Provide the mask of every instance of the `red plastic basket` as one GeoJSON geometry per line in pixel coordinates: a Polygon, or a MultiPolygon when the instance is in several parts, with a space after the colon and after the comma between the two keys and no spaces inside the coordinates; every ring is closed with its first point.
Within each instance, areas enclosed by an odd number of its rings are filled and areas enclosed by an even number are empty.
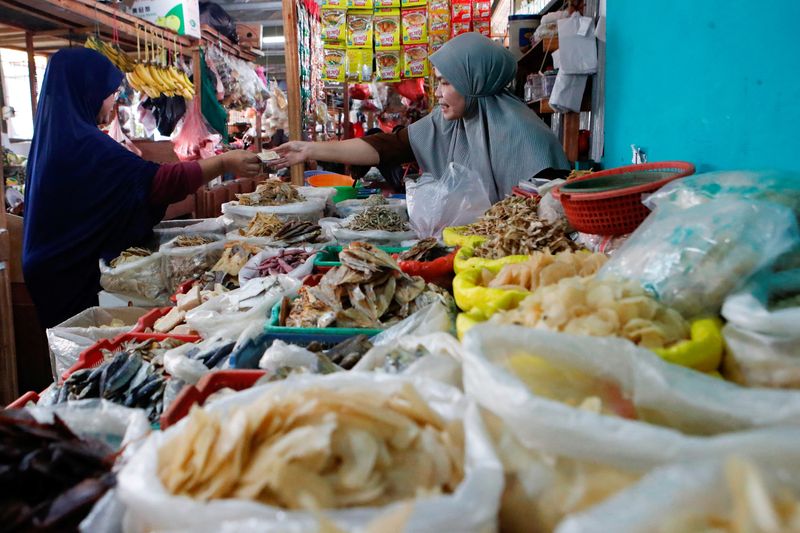
{"type": "MultiPolygon", "coordinates": [[[[447,289],[452,288],[452,282],[455,275],[454,270],[454,260],[458,251],[455,250],[449,254],[429,262],[411,261],[397,261],[401,271],[411,276],[420,276],[428,283],[432,283],[447,289]]],[[[399,254],[393,254],[393,258],[397,260],[399,254]]]]}
{"type": "Polygon", "coordinates": [[[62,374],[62,380],[66,380],[71,374],[79,370],[99,366],[103,361],[103,349],[113,351],[120,347],[123,343],[130,341],[135,341],[139,342],[147,340],[154,340],[159,341],[172,338],[186,342],[196,342],[200,338],[196,336],[175,335],[148,333],[125,333],[113,339],[102,339],[86,350],[81,353],[76,363],[62,374]]]}
{"type": "Polygon", "coordinates": [[[170,296],[170,301],[177,304],[177,296],[180,294],[184,294],[188,293],[195,284],[199,281],[195,279],[190,279],[178,286],[176,293],[170,296]]]}
{"type": "Polygon", "coordinates": [[[179,421],[188,414],[192,406],[196,404],[202,406],[207,399],[214,393],[224,388],[229,388],[239,391],[252,387],[256,381],[267,373],[263,370],[223,370],[207,374],[200,379],[196,385],[189,385],[185,386],[160,418],[160,428],[163,430],[179,421]]]}
{"type": "Polygon", "coordinates": [[[19,409],[25,407],[27,403],[32,402],[37,403],[41,395],[33,391],[28,391],[19,398],[6,406],[7,409],[19,409]]]}
{"type": "Polygon", "coordinates": [[[558,186],[553,192],[555,198],[561,201],[567,218],[571,225],[580,232],[599,235],[622,235],[634,231],[649,214],[649,210],[642,202],[642,194],[656,191],[670,181],[693,174],[695,170],[694,164],[683,162],[662,162],[627,166],[594,173],[571,180],[569,183],[609,176],[622,176],[626,174],[654,172],[671,174],[661,180],[642,185],[602,192],[584,193],[577,192],[571,193],[562,192],[558,186]]]}
{"type": "MultiPolygon", "coordinates": [[[[168,314],[175,307],[165,307],[161,308],[156,308],[139,318],[135,327],[129,333],[146,333],[146,330],[150,329],[152,330],[157,320],[168,314]]],[[[189,335],[182,335],[186,337],[195,337],[195,340],[200,340],[201,336],[189,335]]],[[[174,335],[169,333],[166,335],[174,335]]]]}

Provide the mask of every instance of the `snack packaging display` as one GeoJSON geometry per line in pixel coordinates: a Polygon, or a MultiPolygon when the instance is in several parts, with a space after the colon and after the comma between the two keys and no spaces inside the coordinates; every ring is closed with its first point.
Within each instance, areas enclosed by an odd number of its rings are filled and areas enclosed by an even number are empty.
{"type": "Polygon", "coordinates": [[[428,55],[428,49],[425,43],[420,45],[407,45],[403,47],[403,77],[407,78],[420,77],[427,77],[430,73],[430,69],[428,55]]]}
{"type": "Polygon", "coordinates": [[[374,16],[374,40],[376,49],[394,49],[400,46],[401,42],[401,34],[400,13],[400,9],[376,9],[374,16]]]}
{"type": "Polygon", "coordinates": [[[431,35],[429,38],[429,52],[431,55],[437,51],[442,48],[447,41],[449,37],[449,23],[448,25],[448,33],[445,35],[431,35]]]}
{"type": "Polygon", "coordinates": [[[347,6],[347,0],[320,0],[320,7],[323,9],[329,9],[329,8],[345,10],[347,6]]]}
{"type": "Polygon", "coordinates": [[[473,23],[473,31],[477,32],[486,37],[491,37],[491,20],[474,20],[473,23]]]}
{"type": "Polygon", "coordinates": [[[323,79],[334,82],[341,82],[345,81],[346,69],[346,51],[344,46],[334,45],[325,45],[324,50],[324,62],[323,79]]]}
{"type": "Polygon", "coordinates": [[[441,10],[437,11],[429,10],[429,34],[433,37],[434,35],[441,36],[447,36],[450,32],[450,14],[449,10],[441,10]]]}
{"type": "Polygon", "coordinates": [[[347,81],[357,82],[366,81],[371,81],[373,72],[373,54],[371,49],[350,48],[346,50],[346,77],[347,81]]]}
{"type": "Polygon", "coordinates": [[[471,22],[452,22],[451,37],[455,38],[457,36],[465,33],[469,33],[471,30],[471,22]]]}
{"type": "Polygon", "coordinates": [[[468,26],[472,19],[472,5],[470,0],[453,0],[451,8],[452,14],[452,23],[466,23],[468,26]]]}
{"type": "MultiPolygon", "coordinates": [[[[325,43],[339,43],[345,40],[346,16],[346,11],[343,9],[324,9],[321,11],[322,33],[322,38],[325,43]]],[[[326,56],[326,66],[328,63],[326,56]]]]}
{"type": "Polygon", "coordinates": [[[402,9],[402,41],[404,45],[415,44],[427,44],[428,37],[427,22],[428,18],[427,9],[423,7],[424,8],[402,9]]]}
{"type": "Polygon", "coordinates": [[[395,82],[400,81],[402,70],[402,59],[401,57],[402,51],[400,47],[393,49],[379,49],[375,51],[376,63],[376,81],[387,82],[395,82]]]}
{"type": "Polygon", "coordinates": [[[491,20],[491,12],[492,2],[488,0],[477,0],[473,2],[472,16],[473,20],[491,20]]]}
{"type": "Polygon", "coordinates": [[[369,10],[373,9],[373,0],[347,0],[347,4],[348,10],[369,10]]]}
{"type": "Polygon", "coordinates": [[[401,7],[404,8],[419,7],[423,7],[427,6],[427,0],[401,0],[401,7]]]}
{"type": "Polygon", "coordinates": [[[373,46],[373,12],[368,10],[353,10],[347,12],[346,21],[347,19],[347,33],[346,42],[348,48],[364,48],[371,49],[373,46]]]}
{"type": "Polygon", "coordinates": [[[373,0],[374,6],[376,10],[378,9],[391,8],[398,9],[402,6],[400,0],[373,0]]]}

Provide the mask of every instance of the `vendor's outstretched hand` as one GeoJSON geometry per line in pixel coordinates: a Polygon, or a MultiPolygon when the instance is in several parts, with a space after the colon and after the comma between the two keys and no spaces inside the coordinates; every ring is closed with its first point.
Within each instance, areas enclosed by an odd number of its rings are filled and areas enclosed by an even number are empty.
{"type": "Polygon", "coordinates": [[[280,158],[269,163],[273,168],[278,169],[286,168],[294,165],[303,163],[309,159],[309,152],[311,143],[300,141],[290,141],[274,149],[280,158]]]}
{"type": "Polygon", "coordinates": [[[239,177],[249,178],[253,178],[257,176],[261,173],[261,161],[257,155],[252,152],[241,150],[236,150],[224,153],[225,170],[239,177]]]}

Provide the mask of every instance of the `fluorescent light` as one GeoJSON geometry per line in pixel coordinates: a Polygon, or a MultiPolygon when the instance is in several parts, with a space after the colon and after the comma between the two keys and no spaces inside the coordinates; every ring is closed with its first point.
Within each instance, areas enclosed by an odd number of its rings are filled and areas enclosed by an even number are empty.
{"type": "Polygon", "coordinates": [[[285,38],[282,34],[277,36],[271,36],[263,37],[262,39],[262,43],[265,44],[281,44],[285,42],[285,38]]]}

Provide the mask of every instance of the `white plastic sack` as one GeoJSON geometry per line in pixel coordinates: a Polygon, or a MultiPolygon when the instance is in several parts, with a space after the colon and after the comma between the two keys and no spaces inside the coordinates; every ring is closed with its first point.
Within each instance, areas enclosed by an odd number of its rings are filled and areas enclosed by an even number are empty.
{"type": "Polygon", "coordinates": [[[375,346],[390,345],[400,338],[408,335],[421,336],[436,333],[452,333],[454,329],[453,319],[450,310],[442,303],[436,302],[418,311],[375,336],[372,341],[375,346]]]}
{"type": "Polygon", "coordinates": [[[429,174],[424,174],[417,180],[406,180],[406,195],[411,228],[422,238],[434,237],[441,241],[443,228],[454,226],[462,226],[473,222],[491,207],[491,195],[486,189],[480,176],[465,167],[454,163],[450,163],[443,177],[435,177],[429,174]]]}
{"type": "Polygon", "coordinates": [[[107,308],[93,307],[87,309],[56,326],[46,330],[54,379],[59,380],[65,371],[75,364],[80,354],[101,339],[113,338],[128,332],[133,328],[140,317],[147,313],[148,309],[133,307],[107,308]],[[115,319],[123,321],[124,325],[119,327],[108,327],[115,319]]]}
{"type": "MultiPolygon", "coordinates": [[[[239,284],[242,286],[252,279],[259,277],[258,270],[258,266],[265,260],[280,254],[283,249],[268,248],[251,258],[242,268],[239,273],[239,284]]],[[[292,278],[301,280],[312,273],[316,256],[314,247],[292,247],[284,250],[290,250],[301,249],[312,254],[304,263],[286,275],[292,278]]]]}
{"type": "Polygon", "coordinates": [[[588,77],[587,75],[577,75],[567,74],[559,70],[549,101],[550,106],[559,112],[580,112],[583,97],[588,77]]]}
{"type": "Polygon", "coordinates": [[[723,363],[725,377],[740,384],[752,387],[791,388],[796,389],[800,388],[800,337],[780,337],[763,334],[740,328],[729,322],[722,331],[726,347],[726,353],[723,363]]]}
{"type": "Polygon", "coordinates": [[[771,298],[777,294],[800,294],[800,269],[779,272],[767,271],[758,275],[753,279],[740,291],[729,296],[725,301],[722,308],[722,315],[731,323],[741,328],[764,334],[788,339],[793,338],[800,341],[800,305],[771,311],[767,308],[771,298]]]}
{"type": "MultiPolygon", "coordinates": [[[[276,241],[269,237],[244,237],[236,230],[231,232],[227,233],[226,238],[228,242],[234,241],[241,242],[266,249],[267,248],[280,248],[287,247],[286,243],[280,241],[276,241]]],[[[298,247],[309,248],[318,251],[328,246],[336,246],[336,241],[323,230],[322,234],[319,238],[321,242],[294,244],[290,247],[298,247]]]]}
{"type": "Polygon", "coordinates": [[[154,227],[153,231],[159,242],[159,245],[165,244],[179,235],[211,234],[221,236],[225,235],[227,231],[227,227],[224,217],[217,218],[186,220],[173,220],[163,221],[154,227]]]}
{"type": "Polygon", "coordinates": [[[290,344],[280,340],[275,340],[270,347],[266,349],[259,361],[258,367],[267,370],[268,373],[273,373],[281,368],[306,368],[316,372],[318,368],[319,359],[317,355],[298,345],[290,344]]]}
{"type": "Polygon", "coordinates": [[[786,207],[769,202],[721,199],[687,209],[660,208],[650,215],[600,271],[600,276],[637,280],[663,303],[676,309],[688,318],[709,314],[717,314],[725,298],[740,286],[752,275],[800,242],[800,234],[794,213],[786,207]]]}
{"type": "Polygon", "coordinates": [[[779,425],[800,425],[800,394],[784,391],[744,388],[662,360],[654,354],[622,339],[568,335],[514,326],[479,325],[469,331],[464,340],[464,384],[466,393],[482,406],[500,417],[524,446],[545,452],[605,463],[622,468],[634,469],[707,455],[709,448],[728,450],[733,434],[724,432],[779,425]],[[663,423],[697,435],[722,434],[716,437],[691,436],[674,429],[574,408],[558,401],[534,395],[520,379],[501,366],[509,358],[521,354],[531,354],[562,367],[577,368],[597,381],[616,385],[635,406],[638,412],[646,411],[650,418],[658,417],[663,423]]]}
{"type": "Polygon", "coordinates": [[[567,181],[563,179],[555,179],[538,187],[538,192],[540,199],[537,211],[539,218],[553,224],[566,220],[565,214],[562,203],[554,197],[551,190],[567,181]]]}
{"type": "Polygon", "coordinates": [[[174,294],[179,286],[190,279],[197,279],[204,273],[212,268],[222,256],[225,245],[224,237],[211,234],[203,234],[201,235],[215,240],[211,243],[197,246],[183,247],[174,246],[175,239],[166,243],[160,247],[159,251],[163,256],[163,265],[168,291],[174,294]]]}
{"type": "MultiPolygon", "coordinates": [[[[371,207],[365,199],[352,199],[339,202],[335,204],[336,210],[341,218],[345,218],[362,212],[371,207]]],[[[386,198],[387,203],[381,206],[393,211],[405,221],[409,220],[406,200],[394,198],[386,198]]]]}
{"type": "Polygon", "coordinates": [[[221,204],[222,213],[233,221],[233,225],[237,228],[245,228],[257,213],[274,215],[283,221],[294,220],[308,221],[314,223],[318,222],[323,216],[326,203],[322,198],[312,197],[303,202],[299,202],[276,206],[241,206],[237,200],[221,204]]]}
{"type": "MultiPolygon", "coordinates": [[[[567,518],[557,529],[557,533],[648,533],[656,531],[685,532],[690,525],[680,519],[701,518],[700,524],[707,524],[701,519],[711,516],[723,517],[729,514],[732,508],[732,501],[725,469],[726,461],[746,459],[755,468],[768,487],[784,487],[794,489],[796,498],[800,488],[798,484],[800,455],[796,452],[776,457],[767,450],[748,454],[746,458],[741,455],[670,465],[654,470],[634,485],[586,511],[567,518]]],[[[792,439],[796,450],[800,445],[800,434],[793,432],[779,437],[792,439]]],[[[755,493],[748,498],[757,498],[755,493]]]]}
{"type": "Polygon", "coordinates": [[[223,294],[213,298],[187,313],[185,321],[191,328],[207,338],[217,336],[235,340],[249,327],[254,325],[263,327],[273,306],[285,296],[289,297],[296,296],[301,284],[298,280],[285,276],[271,276],[264,278],[255,278],[238,289],[223,294]]]}
{"type": "Polygon", "coordinates": [[[110,267],[103,259],[99,259],[99,267],[101,275],[100,282],[102,288],[110,293],[138,296],[148,300],[157,300],[167,296],[167,286],[163,271],[163,254],[157,252],[146,257],[125,263],[115,268],[110,267]]]}
{"type": "Polygon", "coordinates": [[[564,18],[557,21],[558,31],[559,74],[578,75],[589,75],[597,72],[597,49],[594,22],[591,17],[585,17],[576,12],[568,18],[564,18]]]}
{"type": "Polygon", "coordinates": [[[403,241],[417,239],[417,233],[413,231],[387,232],[389,231],[356,231],[348,229],[345,226],[351,222],[352,216],[345,219],[331,218],[324,218],[319,221],[320,226],[334,237],[338,244],[344,246],[353,242],[365,242],[376,245],[389,246],[400,246],[403,241]]]}
{"type": "MultiPolygon", "coordinates": [[[[321,387],[340,389],[366,386],[382,393],[391,393],[410,381],[434,411],[448,420],[458,419],[463,421],[465,434],[465,478],[453,494],[425,497],[415,501],[404,531],[417,533],[455,531],[462,533],[492,531],[495,527],[499,496],[502,489],[502,468],[494,452],[477,407],[456,389],[431,380],[403,378],[395,376],[355,373],[343,373],[324,376],[302,376],[249,389],[219,400],[208,407],[208,411],[225,413],[236,407],[256,402],[269,388],[291,391],[321,387]]],[[[156,474],[157,450],[186,427],[185,419],[166,431],[153,434],[119,474],[119,492],[128,509],[127,522],[129,532],[176,529],[198,531],[253,531],[318,532],[319,528],[318,518],[320,514],[348,532],[357,530],[376,518],[406,505],[400,502],[380,508],[368,507],[323,511],[319,514],[279,509],[250,501],[226,499],[201,502],[168,494],[156,474]]]]}

